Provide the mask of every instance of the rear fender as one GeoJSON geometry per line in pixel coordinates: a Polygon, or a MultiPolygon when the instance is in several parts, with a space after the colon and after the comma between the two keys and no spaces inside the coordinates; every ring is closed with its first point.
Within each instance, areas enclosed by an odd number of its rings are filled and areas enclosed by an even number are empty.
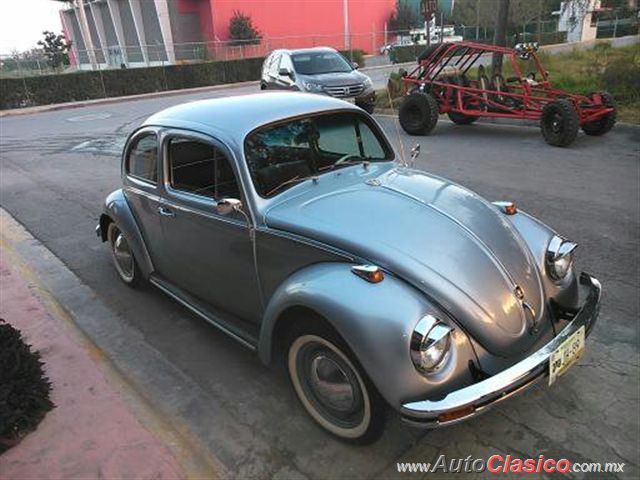
{"type": "Polygon", "coordinates": [[[134,216],[124,194],[122,188],[113,192],[106,198],[99,225],[100,229],[100,236],[103,241],[106,241],[107,237],[108,224],[112,221],[124,232],[143,276],[147,279],[154,270],[153,264],[145,243],[134,216]]]}
{"type": "Polygon", "coordinates": [[[352,264],[337,262],[315,264],[298,271],[286,280],[275,292],[268,303],[261,327],[258,350],[261,360],[267,364],[271,362],[274,343],[277,339],[273,335],[277,322],[289,308],[304,307],[312,310],[326,319],[345,341],[384,398],[393,406],[397,408],[409,398],[424,398],[425,394],[437,395],[469,383],[471,379],[468,363],[475,358],[467,336],[460,328],[455,328],[453,340],[455,346],[446,367],[429,379],[416,371],[410,357],[410,340],[414,327],[424,314],[436,311],[424,295],[403,281],[387,274],[382,282],[373,285],[351,273],[352,264]]]}

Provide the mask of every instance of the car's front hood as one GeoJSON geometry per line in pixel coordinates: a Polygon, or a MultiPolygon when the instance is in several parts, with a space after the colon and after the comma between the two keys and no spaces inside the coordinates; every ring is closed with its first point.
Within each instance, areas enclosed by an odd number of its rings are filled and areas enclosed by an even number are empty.
{"type": "Polygon", "coordinates": [[[350,72],[335,72],[310,75],[301,75],[302,79],[312,82],[315,82],[327,87],[343,86],[363,83],[366,76],[356,71],[352,71],[350,72]]]}
{"type": "Polygon", "coordinates": [[[509,356],[523,352],[531,346],[537,337],[531,330],[532,322],[539,322],[544,308],[544,294],[535,262],[526,245],[507,219],[492,205],[466,189],[442,179],[412,170],[395,168],[373,179],[344,183],[342,187],[313,194],[313,189],[278,205],[268,211],[266,221],[270,227],[288,231],[324,242],[367,259],[404,278],[423,291],[449,313],[491,353],[502,356],[509,356]],[[535,310],[535,318],[523,308],[524,300],[535,310]],[[516,297],[517,286],[524,292],[524,299],[516,297]]]}

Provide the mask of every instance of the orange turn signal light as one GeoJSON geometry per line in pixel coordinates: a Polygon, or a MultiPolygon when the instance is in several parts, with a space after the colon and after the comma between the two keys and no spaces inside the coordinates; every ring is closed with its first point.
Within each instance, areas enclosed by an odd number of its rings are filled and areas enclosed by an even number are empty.
{"type": "Polygon", "coordinates": [[[497,202],[493,202],[493,204],[501,210],[504,214],[509,215],[513,215],[519,212],[518,211],[516,204],[512,202],[503,201],[499,201],[497,202]]]}
{"type": "Polygon", "coordinates": [[[382,270],[378,267],[374,265],[360,265],[356,266],[353,266],[351,270],[354,274],[363,279],[371,283],[380,283],[384,278],[384,274],[382,270]]]}
{"type": "Polygon", "coordinates": [[[438,421],[442,423],[450,422],[456,420],[469,416],[475,412],[475,407],[473,406],[462,407],[462,408],[458,409],[438,415],[438,421]]]}

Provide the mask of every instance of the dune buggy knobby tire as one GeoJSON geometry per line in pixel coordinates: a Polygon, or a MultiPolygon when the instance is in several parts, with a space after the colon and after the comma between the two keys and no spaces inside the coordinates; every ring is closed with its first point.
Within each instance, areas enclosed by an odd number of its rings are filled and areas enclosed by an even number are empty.
{"type": "Polygon", "coordinates": [[[450,120],[454,123],[458,125],[469,125],[477,121],[479,117],[475,116],[467,115],[461,113],[455,112],[448,112],[448,116],[450,120]]]}
{"type": "MultiPolygon", "coordinates": [[[[611,130],[616,123],[617,115],[617,105],[612,95],[606,92],[601,92],[600,95],[602,100],[602,104],[607,107],[613,108],[614,110],[595,121],[582,125],[582,129],[585,134],[592,136],[600,136],[605,134],[611,130]]],[[[590,94],[589,97],[592,98],[594,94],[590,94]]]]}
{"type": "Polygon", "coordinates": [[[554,146],[565,147],[571,144],[576,138],[579,127],[579,117],[573,104],[568,100],[560,99],[546,105],[543,110],[540,124],[543,137],[547,143],[554,146]]]}
{"type": "Polygon", "coordinates": [[[427,135],[431,133],[437,124],[439,112],[438,104],[435,98],[428,94],[420,92],[413,92],[403,98],[399,110],[399,121],[405,132],[411,135],[427,135]]]}

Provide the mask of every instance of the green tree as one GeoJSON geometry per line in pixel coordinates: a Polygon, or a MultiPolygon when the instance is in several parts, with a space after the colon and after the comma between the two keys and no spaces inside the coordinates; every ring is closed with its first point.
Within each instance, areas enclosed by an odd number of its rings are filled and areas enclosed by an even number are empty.
{"type": "Polygon", "coordinates": [[[50,31],[43,31],[44,39],[37,42],[37,43],[42,49],[49,62],[50,66],[55,69],[59,68],[63,66],[69,65],[69,51],[71,47],[71,42],[66,40],[63,34],[57,35],[50,31]]]}
{"type": "Polygon", "coordinates": [[[230,20],[229,31],[230,45],[234,46],[243,45],[260,44],[262,36],[258,29],[254,27],[250,16],[236,10],[230,20]]]}
{"type": "Polygon", "coordinates": [[[389,30],[402,35],[407,34],[411,29],[422,25],[423,21],[416,9],[411,6],[407,1],[401,0],[397,0],[396,9],[391,14],[388,20],[388,26],[389,30]]]}

